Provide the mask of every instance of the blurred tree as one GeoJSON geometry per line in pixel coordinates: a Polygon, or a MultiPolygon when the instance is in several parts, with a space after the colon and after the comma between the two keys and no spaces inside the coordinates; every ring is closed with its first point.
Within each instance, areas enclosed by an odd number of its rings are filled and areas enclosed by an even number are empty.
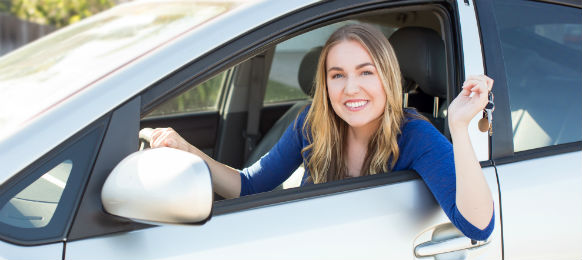
{"type": "Polygon", "coordinates": [[[75,22],[111,7],[115,4],[115,0],[0,0],[0,11],[7,11],[24,20],[30,21],[35,23],[52,25],[58,27],[62,27],[75,22]]]}
{"type": "Polygon", "coordinates": [[[0,0],[0,13],[3,12],[8,12],[10,9],[11,4],[11,0],[0,0]]]}

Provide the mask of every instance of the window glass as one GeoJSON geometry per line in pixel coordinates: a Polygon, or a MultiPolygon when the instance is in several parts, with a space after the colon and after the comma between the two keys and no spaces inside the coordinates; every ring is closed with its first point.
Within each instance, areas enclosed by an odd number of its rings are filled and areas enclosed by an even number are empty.
{"type": "Polygon", "coordinates": [[[0,221],[12,226],[24,228],[37,228],[46,226],[51,220],[53,216],[67,182],[68,178],[73,166],[72,160],[66,160],[61,163],[44,174],[42,176],[9,200],[0,210],[0,221]]]}
{"type": "Polygon", "coordinates": [[[580,19],[580,9],[557,5],[523,1],[496,1],[494,5],[505,67],[510,101],[514,148],[515,152],[520,151],[582,140],[582,19],[580,19]]]}
{"type": "Polygon", "coordinates": [[[225,71],[202,83],[192,88],[178,96],[163,104],[150,113],[148,116],[172,115],[193,112],[217,110],[219,96],[224,82],[227,71],[225,71]]]}

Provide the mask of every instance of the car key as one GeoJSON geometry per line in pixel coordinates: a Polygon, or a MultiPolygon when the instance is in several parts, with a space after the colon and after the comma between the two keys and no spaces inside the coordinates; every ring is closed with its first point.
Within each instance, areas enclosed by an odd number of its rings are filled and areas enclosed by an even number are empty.
{"type": "Polygon", "coordinates": [[[492,136],[493,133],[492,128],[492,122],[493,118],[492,113],[493,112],[495,107],[493,101],[494,97],[491,91],[488,94],[488,102],[483,111],[483,118],[479,120],[478,125],[479,129],[483,132],[488,131],[489,136],[492,136]]]}

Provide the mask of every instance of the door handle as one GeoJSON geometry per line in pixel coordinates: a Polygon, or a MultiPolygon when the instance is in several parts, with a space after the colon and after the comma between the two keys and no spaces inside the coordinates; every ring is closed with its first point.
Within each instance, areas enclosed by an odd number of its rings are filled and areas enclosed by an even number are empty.
{"type": "Polygon", "coordinates": [[[416,257],[421,257],[434,256],[440,254],[473,248],[482,246],[488,244],[491,240],[480,241],[472,240],[466,237],[457,237],[438,241],[430,241],[420,244],[415,247],[414,252],[416,257]]]}

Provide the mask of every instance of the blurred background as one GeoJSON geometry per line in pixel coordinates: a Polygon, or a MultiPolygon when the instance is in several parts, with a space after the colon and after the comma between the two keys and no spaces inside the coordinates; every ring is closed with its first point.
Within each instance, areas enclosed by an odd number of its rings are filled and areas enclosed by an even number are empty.
{"type": "Polygon", "coordinates": [[[119,4],[131,0],[0,0],[0,56],[5,54],[23,45],[66,25],[73,23],[119,4]]]}

